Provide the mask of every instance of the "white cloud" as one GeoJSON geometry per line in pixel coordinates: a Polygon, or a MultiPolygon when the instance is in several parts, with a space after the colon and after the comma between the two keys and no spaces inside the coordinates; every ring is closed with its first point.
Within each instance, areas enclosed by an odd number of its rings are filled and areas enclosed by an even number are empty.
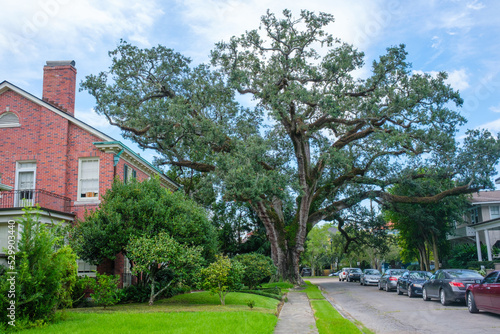
{"type": "Polygon", "coordinates": [[[468,82],[469,77],[464,68],[459,70],[454,70],[450,72],[448,72],[449,78],[445,81],[448,83],[455,89],[462,91],[466,89],[470,86],[468,82]]]}
{"type": "Polygon", "coordinates": [[[489,109],[489,110],[494,112],[496,113],[500,113],[500,105],[496,106],[491,106],[489,109]]]}
{"type": "Polygon", "coordinates": [[[483,124],[477,127],[479,129],[486,129],[493,133],[495,133],[500,132],[500,119],[497,119],[497,120],[483,124]]]}
{"type": "Polygon", "coordinates": [[[479,0],[475,0],[471,2],[470,1],[467,5],[467,8],[475,10],[479,10],[485,8],[485,5],[481,2],[477,1],[479,0]]]}
{"type": "Polygon", "coordinates": [[[383,35],[385,29],[388,24],[396,15],[398,8],[393,8],[389,5],[381,6],[376,2],[367,0],[350,3],[339,1],[330,1],[312,0],[307,2],[291,1],[245,0],[178,0],[179,6],[182,4],[181,14],[184,22],[208,45],[208,49],[211,49],[213,44],[222,40],[226,41],[233,35],[241,35],[247,30],[255,29],[259,27],[261,16],[265,14],[267,9],[281,17],[282,10],[286,8],[292,11],[297,18],[304,7],[311,11],[331,13],[335,18],[335,22],[326,28],[332,34],[363,49],[375,42],[377,37],[383,35]]]}

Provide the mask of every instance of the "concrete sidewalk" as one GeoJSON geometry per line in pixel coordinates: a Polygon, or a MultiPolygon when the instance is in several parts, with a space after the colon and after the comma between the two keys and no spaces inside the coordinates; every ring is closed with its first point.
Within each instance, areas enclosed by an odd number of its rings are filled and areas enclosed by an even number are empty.
{"type": "Polygon", "coordinates": [[[306,293],[296,292],[288,292],[288,301],[284,304],[279,316],[278,322],[274,332],[276,334],[300,333],[301,334],[317,334],[318,332],[315,322],[313,310],[312,310],[306,293]]]}

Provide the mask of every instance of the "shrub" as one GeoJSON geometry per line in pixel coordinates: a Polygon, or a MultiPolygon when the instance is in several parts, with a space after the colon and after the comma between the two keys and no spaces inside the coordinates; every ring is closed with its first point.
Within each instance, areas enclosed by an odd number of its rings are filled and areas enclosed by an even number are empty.
{"type": "Polygon", "coordinates": [[[105,310],[106,306],[110,306],[116,304],[120,299],[121,293],[118,285],[120,281],[118,276],[112,275],[102,275],[96,272],[96,279],[88,278],[88,287],[93,291],[90,295],[95,304],[101,306],[102,306],[105,310]]]}
{"type": "MultiPolygon", "coordinates": [[[[19,224],[23,226],[18,243],[18,250],[15,254],[15,261],[9,271],[0,277],[0,309],[5,310],[11,301],[15,301],[15,323],[17,328],[24,327],[38,326],[53,320],[57,309],[63,307],[70,307],[72,302],[71,295],[77,277],[76,256],[70,247],[63,245],[64,235],[60,234],[61,229],[54,227],[50,228],[39,222],[37,213],[33,217],[32,210],[27,209],[19,224]],[[12,279],[15,276],[15,295],[8,293],[10,286],[8,279],[12,279]],[[17,271],[17,275],[8,274],[17,271]]],[[[0,324],[5,324],[13,320],[8,318],[6,313],[2,312],[0,324]]],[[[16,236],[18,231],[13,231],[16,236]]]]}
{"type": "Polygon", "coordinates": [[[242,264],[245,268],[243,273],[243,277],[242,282],[252,290],[259,285],[264,282],[268,281],[274,273],[275,274],[277,269],[270,258],[261,254],[253,253],[248,253],[235,256],[234,259],[242,264]]]}
{"type": "Polygon", "coordinates": [[[203,283],[203,287],[209,290],[213,293],[219,295],[221,305],[225,305],[225,296],[232,291],[239,290],[242,286],[241,282],[244,269],[243,265],[237,261],[232,261],[226,256],[217,255],[215,262],[211,263],[208,267],[201,270],[201,274],[204,279],[203,283]]]}

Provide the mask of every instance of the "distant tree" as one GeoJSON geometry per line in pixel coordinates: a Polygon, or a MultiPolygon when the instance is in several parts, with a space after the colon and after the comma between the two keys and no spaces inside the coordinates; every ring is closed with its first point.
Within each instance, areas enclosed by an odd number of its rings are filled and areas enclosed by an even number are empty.
{"type": "Polygon", "coordinates": [[[189,59],[161,45],[144,50],[125,42],[109,53],[113,61],[108,71],[88,76],[81,86],[97,99],[95,109],[142,147],[156,150],[159,155],[156,162],[182,171],[191,170],[208,179],[224,200],[248,203],[260,218],[267,231],[273,260],[282,279],[302,283],[299,273],[299,258],[303,251],[307,233],[319,222],[332,221],[344,211],[370,198],[380,202],[419,203],[436,202],[445,197],[489,187],[500,153],[498,140],[486,131],[468,131],[462,146],[455,141],[456,129],[465,123],[465,118],[452,108],[463,104],[459,94],[446,83],[447,73],[441,72],[434,76],[412,72],[404,45],[391,47],[371,65],[371,74],[360,80],[355,72],[364,66],[364,54],[351,45],[343,43],[326,32],[323,28],[334,21],[333,15],[302,10],[295,18],[289,10],[284,10],[281,18],[270,12],[261,17],[261,27],[217,44],[211,54],[212,67],[205,64],[191,66],[189,59]],[[409,165],[416,172],[424,166],[439,166],[428,170],[438,178],[455,180],[455,187],[423,197],[399,196],[386,192],[388,188],[410,178],[422,178],[422,173],[404,173],[409,165]],[[241,107],[236,101],[235,94],[247,95],[255,102],[252,108],[241,107]]]}
{"type": "MultiPolygon", "coordinates": [[[[403,248],[406,260],[410,260],[411,254],[418,254],[418,259],[422,269],[430,270],[430,254],[431,252],[435,263],[435,270],[439,269],[441,257],[441,253],[445,253],[449,247],[449,243],[446,238],[454,223],[462,221],[468,202],[466,197],[462,195],[445,198],[436,203],[419,204],[405,203],[394,203],[386,206],[384,213],[386,221],[391,222],[394,228],[399,231],[398,237],[400,241],[399,245],[403,248]]],[[[452,182],[445,180],[438,180],[431,178],[420,178],[415,180],[410,179],[390,189],[392,193],[399,196],[425,196],[440,191],[445,191],[455,186],[452,182]]]]}
{"type": "Polygon", "coordinates": [[[114,259],[116,255],[121,252],[127,255],[129,243],[131,239],[143,236],[153,236],[165,231],[179,243],[191,246],[201,246],[203,250],[203,255],[208,261],[212,261],[217,251],[217,239],[215,230],[207,218],[205,211],[181,192],[172,193],[161,186],[159,180],[152,178],[152,179],[140,182],[134,180],[125,184],[118,180],[114,182],[111,189],[104,194],[98,210],[88,213],[83,220],[77,223],[72,234],[72,244],[80,257],[86,261],[97,264],[106,258],[114,259]]]}
{"type": "Polygon", "coordinates": [[[202,247],[191,247],[181,244],[164,232],[160,232],[159,234],[151,236],[144,236],[132,239],[127,247],[127,253],[129,258],[134,264],[132,271],[136,275],[142,274],[147,276],[151,289],[149,301],[149,305],[153,305],[155,299],[159,295],[173,284],[196,284],[202,261],[202,247]],[[166,284],[157,288],[158,279],[159,273],[168,269],[170,279],[166,284]]]}

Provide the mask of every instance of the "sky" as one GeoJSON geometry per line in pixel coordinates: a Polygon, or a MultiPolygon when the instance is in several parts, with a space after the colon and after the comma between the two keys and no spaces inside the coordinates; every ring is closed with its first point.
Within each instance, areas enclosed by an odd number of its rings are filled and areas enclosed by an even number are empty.
{"type": "MultiPolygon", "coordinates": [[[[500,12],[500,0],[435,0],[397,1],[360,0],[356,1],[332,0],[285,1],[275,0],[90,0],[24,0],[3,2],[0,14],[0,82],[6,80],[41,98],[43,69],[47,60],[75,60],[78,85],[88,75],[107,70],[111,62],[107,52],[115,49],[121,38],[144,49],[161,44],[191,58],[194,64],[206,62],[215,43],[259,27],[260,18],[268,9],[278,15],[286,8],[298,16],[301,9],[333,14],[336,22],[325,28],[328,32],[365,52],[365,67],[357,74],[362,77],[369,75],[371,63],[385,52],[386,47],[405,44],[414,71],[434,74],[443,70],[449,74],[448,83],[460,92],[465,104],[459,111],[469,120],[456,136],[461,137],[467,129],[484,128],[496,134],[500,132],[500,22],[497,17],[500,12]]],[[[95,101],[88,93],[77,89],[75,117],[134,148],[134,144],[121,138],[120,131],[94,112],[95,101]]],[[[138,151],[142,156],[151,161],[154,153],[138,151]]]]}

